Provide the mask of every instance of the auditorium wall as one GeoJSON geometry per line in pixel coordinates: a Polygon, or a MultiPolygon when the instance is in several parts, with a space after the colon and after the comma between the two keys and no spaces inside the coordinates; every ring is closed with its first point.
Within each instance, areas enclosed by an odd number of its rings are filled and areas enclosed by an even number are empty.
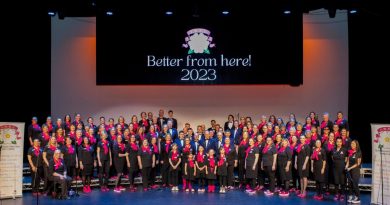
{"type": "MultiPolygon", "coordinates": [[[[325,10],[320,10],[310,14],[304,14],[303,39],[304,56],[303,85],[296,87],[287,85],[191,86],[96,86],[96,18],[66,18],[60,21],[57,17],[52,18],[51,71],[51,99],[52,117],[63,117],[67,114],[79,113],[85,118],[89,116],[94,117],[97,124],[99,116],[112,117],[116,119],[121,115],[125,117],[128,123],[133,114],[139,115],[141,111],[152,111],[156,116],[160,107],[167,111],[172,109],[180,127],[186,122],[190,122],[193,127],[199,124],[209,125],[211,119],[215,119],[218,123],[223,124],[226,120],[228,114],[243,116],[250,116],[257,124],[262,114],[268,115],[272,114],[283,117],[285,121],[291,112],[296,114],[299,121],[303,121],[308,112],[313,111],[318,113],[329,112],[334,120],[337,111],[343,111],[346,117],[348,112],[348,41],[347,16],[345,11],[338,12],[336,18],[330,19],[325,10]]],[[[114,67],[111,72],[116,72],[114,67]]]]}

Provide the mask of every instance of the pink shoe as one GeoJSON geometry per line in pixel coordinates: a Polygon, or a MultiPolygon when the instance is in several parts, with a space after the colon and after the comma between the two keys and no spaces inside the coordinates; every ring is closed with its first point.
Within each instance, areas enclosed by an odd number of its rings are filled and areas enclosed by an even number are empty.
{"type": "Polygon", "coordinates": [[[83,191],[84,193],[88,193],[88,189],[87,186],[83,186],[83,191]]]}
{"type": "Polygon", "coordinates": [[[268,190],[263,193],[267,196],[271,196],[275,194],[269,190],[268,190]]]}
{"type": "Polygon", "coordinates": [[[294,188],[292,188],[288,191],[291,192],[295,192],[297,190],[294,188]]]}
{"type": "Polygon", "coordinates": [[[119,193],[122,191],[118,188],[120,187],[115,187],[114,190],[114,192],[119,193]]]}
{"type": "Polygon", "coordinates": [[[122,191],[126,190],[125,189],[124,187],[120,186],[117,187],[122,191]]]}
{"type": "Polygon", "coordinates": [[[146,188],[144,188],[143,191],[146,192],[149,190],[146,188]]]}
{"type": "Polygon", "coordinates": [[[335,201],[338,201],[340,199],[340,195],[338,194],[336,194],[334,198],[335,201]]]}
{"type": "Polygon", "coordinates": [[[246,189],[251,189],[248,183],[246,186],[246,189]]]}
{"type": "Polygon", "coordinates": [[[279,196],[284,197],[288,197],[289,196],[289,192],[285,191],[281,191],[279,194],[279,196]]]}
{"type": "Polygon", "coordinates": [[[340,198],[339,199],[340,201],[344,201],[344,195],[341,195],[340,193],[340,198]]]}

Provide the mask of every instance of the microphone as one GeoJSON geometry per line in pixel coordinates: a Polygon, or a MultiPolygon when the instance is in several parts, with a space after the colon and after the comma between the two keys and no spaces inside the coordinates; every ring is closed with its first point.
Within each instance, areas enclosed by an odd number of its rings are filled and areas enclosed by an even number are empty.
{"type": "Polygon", "coordinates": [[[383,144],[379,144],[378,147],[380,149],[381,149],[385,146],[383,144]]]}

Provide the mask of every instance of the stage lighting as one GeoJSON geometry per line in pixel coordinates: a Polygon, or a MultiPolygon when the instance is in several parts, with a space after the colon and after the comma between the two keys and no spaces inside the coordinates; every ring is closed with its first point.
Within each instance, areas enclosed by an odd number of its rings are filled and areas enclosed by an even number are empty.
{"type": "Polygon", "coordinates": [[[171,11],[166,11],[165,14],[169,16],[169,15],[173,15],[173,12],[171,11]]]}
{"type": "Polygon", "coordinates": [[[287,15],[292,13],[291,12],[290,10],[289,10],[285,10],[283,13],[287,15]]]}
{"type": "Polygon", "coordinates": [[[352,9],[348,12],[351,14],[353,14],[357,13],[357,10],[356,9],[352,9]]]}
{"type": "Polygon", "coordinates": [[[56,15],[56,12],[54,11],[48,11],[48,15],[52,17],[56,15]]]}
{"type": "Polygon", "coordinates": [[[112,16],[113,14],[113,12],[111,11],[106,11],[106,15],[108,16],[112,16]]]}
{"type": "Polygon", "coordinates": [[[222,12],[223,15],[228,15],[230,12],[226,10],[225,10],[223,11],[222,12]]]}

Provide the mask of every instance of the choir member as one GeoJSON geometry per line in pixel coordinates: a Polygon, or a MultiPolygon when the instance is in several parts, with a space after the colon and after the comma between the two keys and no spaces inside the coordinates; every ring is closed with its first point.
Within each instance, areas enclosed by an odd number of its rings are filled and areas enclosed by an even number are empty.
{"type": "Polygon", "coordinates": [[[343,113],[340,111],[338,112],[337,113],[337,118],[334,122],[335,125],[336,123],[339,127],[341,129],[345,128],[348,132],[349,129],[349,125],[347,120],[343,117],[343,113]]]}
{"type": "MultiPolygon", "coordinates": [[[[292,173],[292,187],[290,190],[290,192],[299,192],[299,182],[300,182],[298,174],[296,169],[294,168],[293,167],[291,171],[292,173]]],[[[290,149],[292,152],[292,162],[291,162],[293,166],[295,165],[296,161],[295,162],[297,153],[296,152],[296,148],[298,144],[298,137],[296,136],[292,136],[290,144],[290,149]]]]}
{"type": "Polygon", "coordinates": [[[322,148],[322,144],[320,139],[318,139],[315,143],[311,157],[311,171],[314,175],[314,179],[316,183],[316,194],[313,199],[319,200],[323,200],[324,196],[323,195],[323,190],[325,178],[326,160],[326,153],[324,149],[322,148]]]}
{"type": "Polygon", "coordinates": [[[158,124],[161,129],[164,125],[168,124],[167,123],[167,118],[164,117],[164,111],[165,110],[161,109],[159,111],[159,117],[157,119],[158,124]]]}
{"type": "MultiPolygon", "coordinates": [[[[28,128],[28,134],[30,145],[33,146],[33,142],[35,139],[39,139],[40,140],[42,130],[38,123],[38,121],[37,117],[33,117],[32,119],[32,123],[28,128]]],[[[42,146],[44,146],[43,143],[42,146]]]]}
{"type": "Polygon", "coordinates": [[[138,166],[138,160],[137,155],[138,157],[139,147],[137,141],[136,143],[136,139],[135,135],[131,135],[130,138],[128,149],[128,154],[129,152],[127,159],[128,171],[129,169],[128,175],[130,190],[131,192],[135,192],[137,189],[134,182],[134,179],[139,169],[138,166]]]}
{"type": "Polygon", "coordinates": [[[123,173],[123,169],[125,165],[125,163],[129,154],[125,144],[122,140],[122,138],[121,136],[117,136],[117,139],[113,142],[111,143],[114,143],[112,153],[113,151],[113,159],[115,168],[117,175],[116,179],[115,184],[114,192],[119,193],[124,189],[120,184],[121,182],[121,177],[123,173]]]}
{"type": "Polygon", "coordinates": [[[30,167],[32,180],[31,186],[32,184],[32,189],[33,195],[40,195],[39,189],[41,180],[44,176],[43,172],[43,159],[42,157],[43,149],[41,148],[39,139],[35,138],[33,142],[33,146],[28,149],[27,156],[30,167]]]}
{"type": "Polygon", "coordinates": [[[344,149],[345,148],[348,150],[352,149],[351,148],[351,141],[352,141],[346,129],[344,128],[342,130],[341,128],[340,136],[342,138],[343,142],[344,149]]]}
{"type": "Polygon", "coordinates": [[[57,130],[61,128],[63,132],[63,135],[65,135],[64,124],[63,125],[62,120],[61,118],[57,118],[57,119],[54,125],[53,132],[56,133],[57,133],[57,130]]]}
{"type": "Polygon", "coordinates": [[[53,187],[52,188],[53,182],[52,184],[50,180],[51,176],[49,163],[53,158],[54,152],[58,149],[59,149],[56,139],[54,136],[52,136],[49,141],[49,142],[45,147],[42,154],[44,162],[44,188],[43,190],[49,194],[53,187]]]}
{"type": "Polygon", "coordinates": [[[228,121],[225,122],[224,126],[224,130],[231,130],[233,128],[234,120],[234,116],[230,114],[228,117],[228,121]]]}
{"type": "Polygon", "coordinates": [[[83,129],[84,125],[83,121],[81,120],[81,116],[80,114],[76,114],[75,116],[75,120],[71,123],[75,125],[77,129],[83,129]],[[81,128],[80,128],[77,126],[81,125],[81,128]]]}
{"type": "MultiPolygon", "coordinates": [[[[158,139],[157,137],[153,137],[151,138],[150,139],[151,143],[150,141],[152,151],[155,157],[155,165],[151,170],[151,187],[154,189],[158,188],[158,185],[154,183],[156,182],[156,176],[158,171],[160,158],[160,151],[158,143],[158,139]]],[[[151,127],[154,127],[152,124],[151,127]]]]}
{"type": "MultiPolygon", "coordinates": [[[[310,147],[307,143],[306,145],[306,140],[310,141],[312,139],[308,138],[308,140],[304,135],[300,136],[300,143],[296,146],[295,150],[296,154],[295,159],[295,163],[294,167],[297,171],[298,175],[300,179],[300,194],[298,194],[298,197],[302,198],[306,198],[307,179],[309,175],[309,167],[310,147]]],[[[308,132],[309,134],[310,136],[310,132],[308,132]]]]}
{"type": "Polygon", "coordinates": [[[334,127],[333,126],[332,120],[331,122],[329,118],[329,113],[325,112],[323,115],[323,119],[320,125],[321,133],[321,134],[323,133],[323,129],[326,127],[330,128],[334,127]]]}
{"type": "Polygon", "coordinates": [[[94,155],[95,151],[93,147],[90,142],[88,137],[84,137],[82,145],[79,148],[78,157],[79,155],[80,170],[82,170],[82,174],[83,192],[86,193],[90,193],[91,191],[90,185],[91,183],[91,178],[93,175],[93,169],[95,164],[96,164],[94,160],[95,159],[94,155]]]}
{"type": "Polygon", "coordinates": [[[49,115],[46,119],[46,122],[42,125],[46,125],[48,128],[48,130],[51,137],[54,131],[53,126],[52,119],[49,115]]]}
{"type": "Polygon", "coordinates": [[[104,129],[100,134],[100,138],[101,140],[97,143],[96,150],[98,165],[99,170],[98,171],[99,181],[101,189],[102,192],[106,192],[109,191],[108,184],[109,174],[110,168],[112,164],[111,145],[111,144],[107,139],[108,136],[104,129]]]}
{"type": "Polygon", "coordinates": [[[245,177],[249,185],[249,189],[245,190],[251,194],[255,193],[256,180],[258,171],[259,151],[258,147],[256,146],[255,145],[255,141],[252,137],[249,140],[249,145],[245,152],[246,152],[245,161],[245,177]]]}
{"type": "Polygon", "coordinates": [[[206,177],[208,181],[208,192],[211,193],[215,192],[215,181],[217,178],[217,174],[216,176],[217,170],[217,164],[216,159],[214,155],[215,153],[214,149],[210,149],[208,153],[207,159],[206,162],[206,177]]]}
{"type": "Polygon", "coordinates": [[[57,140],[57,142],[60,146],[61,147],[65,145],[65,138],[63,129],[61,127],[56,130],[56,134],[55,136],[57,140]]]}
{"type": "Polygon", "coordinates": [[[333,163],[332,171],[333,173],[334,181],[336,192],[336,194],[334,198],[336,200],[343,201],[344,199],[345,183],[345,169],[348,155],[347,150],[343,147],[342,140],[341,138],[337,138],[336,141],[336,148],[332,150],[332,155],[331,155],[333,163]]]}
{"type": "Polygon", "coordinates": [[[248,140],[249,142],[249,136],[248,132],[243,131],[242,137],[241,141],[237,147],[236,148],[238,155],[238,174],[239,184],[239,188],[243,188],[242,187],[245,182],[245,177],[244,179],[245,173],[245,161],[246,151],[249,145],[248,140]]]}
{"type": "Polygon", "coordinates": [[[72,124],[70,124],[69,131],[66,132],[66,135],[72,139],[74,142],[76,138],[76,126],[72,124]]]}
{"type": "MultiPolygon", "coordinates": [[[[256,190],[259,191],[263,189],[264,187],[264,178],[265,174],[263,169],[262,171],[261,164],[262,166],[261,160],[258,164],[257,183],[256,190]]],[[[262,151],[265,146],[266,143],[265,140],[261,134],[258,134],[256,138],[255,146],[257,146],[259,150],[259,159],[262,160],[262,151]]],[[[275,127],[277,127],[276,125],[275,127]]]]}
{"type": "Polygon", "coordinates": [[[318,128],[319,124],[320,126],[317,114],[314,112],[310,112],[309,115],[311,119],[312,123],[313,126],[317,126],[318,128]]]}
{"type": "Polygon", "coordinates": [[[42,129],[41,136],[42,134],[40,141],[41,141],[41,145],[44,147],[49,144],[49,143],[51,136],[49,132],[48,126],[44,125],[43,124],[42,129]]]}
{"type": "Polygon", "coordinates": [[[72,139],[70,137],[66,137],[65,140],[65,144],[62,148],[63,157],[65,165],[66,165],[67,171],[68,176],[74,179],[76,179],[76,168],[78,168],[78,162],[77,151],[75,147],[72,143],[72,139]]]}
{"type": "MultiPolygon", "coordinates": [[[[220,189],[220,193],[226,193],[227,182],[228,168],[228,158],[226,154],[225,149],[224,147],[221,147],[219,151],[219,155],[217,159],[217,173],[219,181],[220,189]]],[[[226,139],[228,139],[227,137],[226,139]]]]}
{"type": "Polygon", "coordinates": [[[165,140],[163,140],[159,143],[161,143],[161,154],[160,158],[161,170],[160,170],[162,178],[162,186],[164,187],[169,186],[169,170],[170,166],[169,161],[169,156],[171,149],[172,142],[171,135],[168,133],[166,133],[165,138],[165,140]]]}
{"type": "Polygon", "coordinates": [[[196,170],[195,166],[194,155],[191,153],[187,155],[188,157],[186,160],[184,167],[184,177],[182,177],[186,180],[186,184],[187,186],[185,190],[187,192],[192,191],[190,192],[194,192],[194,190],[192,186],[192,184],[196,177],[196,170]]]}
{"type": "MultiPolygon", "coordinates": [[[[173,111],[171,110],[168,111],[168,116],[167,121],[172,121],[172,128],[177,129],[177,125],[178,125],[177,121],[178,120],[173,117],[173,111]]],[[[173,138],[174,140],[174,137],[173,138]]]]}
{"type": "MultiPolygon", "coordinates": [[[[360,192],[359,188],[360,170],[362,155],[359,144],[357,140],[353,140],[351,143],[350,149],[348,151],[348,155],[346,167],[346,171],[349,176],[348,178],[349,182],[349,193],[348,202],[351,203],[356,204],[360,203],[360,192]]],[[[345,128],[341,129],[345,131],[345,128]]]]}
{"type": "Polygon", "coordinates": [[[198,192],[204,192],[205,190],[206,171],[207,168],[206,163],[206,155],[204,147],[201,145],[199,148],[197,155],[196,153],[195,161],[197,177],[198,185],[198,192]]]}
{"type": "Polygon", "coordinates": [[[224,141],[225,142],[223,146],[225,157],[226,155],[227,163],[227,182],[226,187],[227,185],[229,189],[233,189],[234,187],[234,168],[237,167],[238,163],[237,153],[235,149],[234,145],[231,144],[231,139],[228,137],[226,137],[224,141]]]}
{"type": "Polygon", "coordinates": [[[277,167],[280,181],[282,182],[280,184],[284,183],[284,188],[280,193],[279,191],[279,196],[285,197],[289,196],[289,188],[290,182],[292,178],[292,171],[291,173],[292,165],[292,156],[293,152],[290,148],[289,143],[287,138],[283,138],[281,146],[278,150],[277,159],[277,167]]]}
{"type": "Polygon", "coordinates": [[[147,139],[143,139],[141,147],[139,150],[137,158],[138,158],[139,169],[141,170],[142,176],[143,190],[146,191],[149,189],[149,185],[151,184],[151,171],[155,166],[155,156],[152,149],[150,148],[149,143],[147,139]]]}
{"type": "Polygon", "coordinates": [[[329,195],[330,194],[329,189],[330,184],[333,184],[333,179],[334,179],[333,175],[333,171],[331,171],[333,166],[332,154],[335,147],[335,138],[333,133],[331,131],[328,135],[328,139],[324,142],[323,143],[323,138],[321,141],[323,145],[323,149],[325,150],[326,156],[326,160],[325,179],[324,181],[325,185],[325,195],[329,195]]]}
{"type": "MultiPolygon", "coordinates": [[[[72,125],[71,118],[72,117],[68,114],[66,115],[65,115],[64,119],[64,123],[65,135],[66,135],[68,134],[70,130],[70,126],[72,125]]],[[[73,137],[72,141],[74,139],[73,137]]]]}
{"type": "Polygon", "coordinates": [[[57,149],[56,149],[53,154],[53,158],[49,163],[49,171],[51,175],[51,179],[55,182],[61,185],[61,195],[57,198],[64,199],[69,199],[68,194],[68,187],[70,187],[71,178],[67,176],[67,171],[66,166],[63,160],[60,156],[61,155],[61,151],[57,149]]]}
{"type": "Polygon", "coordinates": [[[271,137],[267,137],[265,146],[262,151],[262,162],[261,167],[264,171],[266,175],[269,180],[269,189],[263,193],[267,196],[271,196],[274,194],[275,188],[275,175],[276,169],[277,163],[276,165],[277,159],[277,151],[271,137]]]}
{"type": "Polygon", "coordinates": [[[172,148],[170,152],[168,157],[170,166],[169,173],[169,178],[173,187],[172,188],[171,190],[174,191],[179,191],[178,186],[178,182],[180,167],[181,160],[179,151],[178,146],[176,143],[172,143],[172,148]]]}
{"type": "Polygon", "coordinates": [[[141,115],[141,119],[138,123],[139,127],[144,127],[146,131],[150,129],[149,128],[150,125],[148,121],[146,112],[141,112],[140,117],[141,115]]]}

